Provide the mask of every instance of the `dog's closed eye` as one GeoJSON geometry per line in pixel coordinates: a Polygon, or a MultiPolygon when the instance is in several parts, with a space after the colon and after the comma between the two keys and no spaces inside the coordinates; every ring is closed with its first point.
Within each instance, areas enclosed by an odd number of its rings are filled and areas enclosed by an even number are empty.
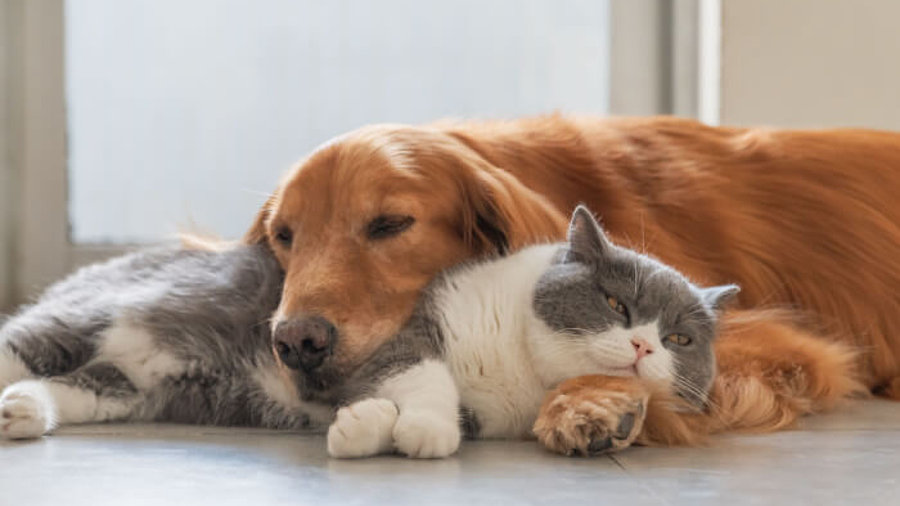
{"type": "Polygon", "coordinates": [[[416,220],[412,216],[392,215],[381,215],[372,220],[366,227],[366,231],[367,237],[371,240],[376,240],[383,239],[395,236],[410,228],[416,220]]]}
{"type": "Polygon", "coordinates": [[[276,229],[275,234],[275,240],[282,246],[286,248],[290,248],[292,243],[293,237],[293,233],[289,228],[285,226],[281,226],[276,229]]]}

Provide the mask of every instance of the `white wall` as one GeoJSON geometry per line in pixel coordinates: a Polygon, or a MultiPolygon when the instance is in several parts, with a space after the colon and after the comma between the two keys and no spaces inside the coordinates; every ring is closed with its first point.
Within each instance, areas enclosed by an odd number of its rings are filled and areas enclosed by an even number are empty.
{"type": "Polygon", "coordinates": [[[900,129],[900,0],[722,0],[721,93],[721,124],[771,125],[791,127],[848,126],[900,129]]]}
{"type": "Polygon", "coordinates": [[[70,207],[73,239],[76,243],[151,241],[171,236],[183,224],[234,238],[248,227],[254,212],[288,166],[327,138],[374,121],[414,123],[450,116],[518,116],[557,109],[599,114],[609,111],[609,8],[607,0],[455,0],[447,3],[422,0],[357,1],[271,0],[252,2],[241,0],[95,0],[67,3],[66,22],[70,207]]]}

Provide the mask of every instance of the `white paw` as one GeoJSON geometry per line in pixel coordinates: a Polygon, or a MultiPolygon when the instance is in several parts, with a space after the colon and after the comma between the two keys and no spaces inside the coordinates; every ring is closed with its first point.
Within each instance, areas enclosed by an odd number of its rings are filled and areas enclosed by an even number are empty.
{"type": "Polygon", "coordinates": [[[448,456],[456,452],[459,446],[461,438],[461,432],[456,419],[448,419],[427,411],[405,411],[399,416],[393,430],[394,446],[399,452],[412,458],[439,458],[448,456]]]}
{"type": "Polygon", "coordinates": [[[371,456],[392,451],[392,431],[398,417],[398,411],[394,402],[384,399],[365,399],[338,410],[335,420],[329,428],[327,436],[327,448],[330,456],[338,458],[357,458],[371,456]]]}
{"type": "Polygon", "coordinates": [[[52,430],[55,424],[55,411],[53,403],[45,393],[41,384],[27,385],[21,383],[12,385],[4,391],[0,401],[0,437],[8,439],[18,439],[37,438],[52,430]]]}

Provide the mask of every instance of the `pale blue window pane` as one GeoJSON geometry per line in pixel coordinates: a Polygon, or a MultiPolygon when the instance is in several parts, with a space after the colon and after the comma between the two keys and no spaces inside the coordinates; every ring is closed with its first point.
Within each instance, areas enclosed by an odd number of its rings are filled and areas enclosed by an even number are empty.
{"type": "Polygon", "coordinates": [[[328,138],[364,124],[376,122],[418,123],[445,117],[509,117],[555,110],[602,114],[609,109],[609,2],[593,0],[456,0],[443,2],[416,0],[70,0],[67,4],[67,87],[69,120],[70,204],[73,238],[78,243],[152,241],[171,236],[181,226],[194,226],[232,238],[246,230],[256,209],[290,164],[328,138]]]}

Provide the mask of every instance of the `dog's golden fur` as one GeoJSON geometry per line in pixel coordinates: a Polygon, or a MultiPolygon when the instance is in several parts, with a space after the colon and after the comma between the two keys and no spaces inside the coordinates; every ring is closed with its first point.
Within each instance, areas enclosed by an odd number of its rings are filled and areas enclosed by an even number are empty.
{"type": "MultiPolygon", "coordinates": [[[[863,130],[800,131],[709,127],[693,121],[670,118],[600,119],[551,116],[507,122],[447,123],[421,127],[382,125],[357,130],[318,150],[291,171],[259,215],[246,241],[271,243],[287,273],[280,316],[314,313],[328,318],[339,327],[338,359],[347,369],[357,366],[406,319],[422,286],[439,270],[484,253],[563,237],[566,218],[577,203],[585,203],[601,218],[611,237],[673,265],[701,284],[740,283],[739,309],[727,316],[717,348],[720,372],[714,386],[710,414],[685,416],[667,408],[665,402],[652,403],[644,429],[645,441],[663,443],[693,442],[706,433],[732,428],[768,430],[785,426],[803,414],[818,411],[859,390],[872,390],[900,398],[900,295],[900,134],[863,130]],[[366,222],[383,213],[415,216],[415,225],[397,237],[372,242],[364,237],[366,222]],[[290,249],[280,246],[273,235],[284,226],[297,237],[290,249]]],[[[562,387],[575,404],[580,391],[591,396],[606,388],[604,377],[590,377],[562,387]]]]}

